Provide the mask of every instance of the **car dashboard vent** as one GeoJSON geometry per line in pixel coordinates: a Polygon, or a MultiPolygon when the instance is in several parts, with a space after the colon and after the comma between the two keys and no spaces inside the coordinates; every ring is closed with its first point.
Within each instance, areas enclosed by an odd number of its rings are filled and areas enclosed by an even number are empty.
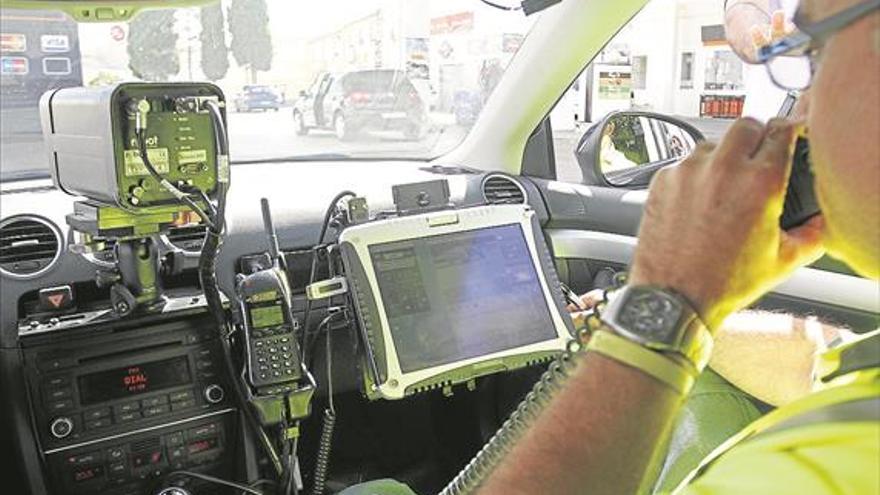
{"type": "Polygon", "coordinates": [[[36,276],[46,271],[57,262],[60,256],[63,243],[60,232],[54,224],[47,220],[33,216],[16,216],[0,221],[0,272],[13,278],[27,278],[36,276]]]}
{"type": "Polygon", "coordinates": [[[206,225],[189,225],[191,226],[176,227],[171,229],[167,236],[168,242],[179,249],[190,252],[200,252],[202,249],[206,232],[206,225]]]}
{"type": "Polygon", "coordinates": [[[517,181],[510,177],[501,175],[489,175],[483,181],[482,186],[483,196],[488,204],[522,204],[526,202],[526,194],[524,189],[517,181]]]}

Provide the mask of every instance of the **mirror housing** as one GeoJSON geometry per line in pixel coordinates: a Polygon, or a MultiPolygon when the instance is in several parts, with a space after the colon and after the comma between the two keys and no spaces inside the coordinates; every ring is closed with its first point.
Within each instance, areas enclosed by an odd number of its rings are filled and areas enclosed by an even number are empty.
{"type": "Polygon", "coordinates": [[[654,174],[661,169],[679,162],[689,155],[697,143],[704,140],[704,136],[696,127],[682,120],[661,114],[642,111],[618,111],[610,113],[587,130],[576,145],[575,154],[586,184],[607,187],[639,189],[647,187],[654,174]]]}
{"type": "Polygon", "coordinates": [[[220,0],[4,0],[3,9],[52,10],[63,11],[78,22],[113,22],[128,21],[137,13],[143,10],[152,9],[195,7],[217,2],[220,0]]]}

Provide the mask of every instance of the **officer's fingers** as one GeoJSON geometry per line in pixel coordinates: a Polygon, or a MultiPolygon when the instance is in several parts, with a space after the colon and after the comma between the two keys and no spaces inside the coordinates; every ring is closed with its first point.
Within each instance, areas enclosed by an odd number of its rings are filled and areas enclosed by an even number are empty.
{"type": "Polygon", "coordinates": [[[756,49],[766,46],[770,43],[770,39],[767,33],[767,29],[763,26],[755,25],[750,28],[750,34],[753,45],[756,49]]]}
{"type": "Polygon", "coordinates": [[[752,156],[756,151],[764,135],[764,126],[757,120],[750,118],[742,118],[733,123],[715,150],[715,154],[719,159],[714,161],[724,166],[732,166],[745,160],[752,156]]]}
{"type": "Polygon", "coordinates": [[[786,28],[785,12],[781,10],[778,10],[773,13],[771,18],[770,35],[772,42],[782,38],[787,35],[786,28]]]}
{"type": "Polygon", "coordinates": [[[758,148],[753,157],[753,162],[757,165],[772,168],[781,168],[786,169],[791,160],[796,134],[797,125],[793,122],[779,118],[775,118],[770,120],[767,125],[766,130],[758,148]]]}
{"type": "Polygon", "coordinates": [[[779,254],[779,261],[788,267],[794,268],[808,264],[816,260],[824,254],[824,247],[822,241],[825,228],[825,223],[822,215],[817,215],[798,227],[782,232],[779,254]]]}

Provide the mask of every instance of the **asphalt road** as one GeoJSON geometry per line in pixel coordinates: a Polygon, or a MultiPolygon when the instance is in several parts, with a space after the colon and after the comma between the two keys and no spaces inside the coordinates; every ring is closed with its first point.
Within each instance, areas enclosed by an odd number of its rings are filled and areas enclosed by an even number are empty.
{"type": "Polygon", "coordinates": [[[250,113],[229,113],[227,117],[229,129],[232,161],[315,155],[346,155],[359,158],[420,158],[436,156],[458,144],[467,133],[467,129],[454,124],[446,114],[432,114],[431,122],[419,140],[408,140],[398,131],[368,131],[351,141],[340,141],[331,130],[312,129],[306,136],[296,136],[291,109],[286,107],[276,111],[261,111],[250,113]]]}

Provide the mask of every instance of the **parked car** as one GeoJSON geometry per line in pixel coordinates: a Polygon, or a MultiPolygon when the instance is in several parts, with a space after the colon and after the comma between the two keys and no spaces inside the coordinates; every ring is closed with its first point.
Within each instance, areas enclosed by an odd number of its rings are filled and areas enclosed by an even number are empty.
{"type": "Polygon", "coordinates": [[[278,111],[282,102],[280,97],[270,86],[256,85],[245,86],[242,91],[234,97],[233,105],[236,112],[249,112],[255,110],[270,110],[278,111]]]}
{"type": "Polygon", "coordinates": [[[426,107],[416,88],[402,70],[377,69],[347,72],[338,74],[328,73],[319,74],[309,90],[303,91],[294,105],[293,116],[297,135],[305,135],[312,129],[332,129],[340,140],[349,140],[364,132],[389,130],[402,132],[407,139],[417,139],[421,136],[427,119],[426,107]]]}

